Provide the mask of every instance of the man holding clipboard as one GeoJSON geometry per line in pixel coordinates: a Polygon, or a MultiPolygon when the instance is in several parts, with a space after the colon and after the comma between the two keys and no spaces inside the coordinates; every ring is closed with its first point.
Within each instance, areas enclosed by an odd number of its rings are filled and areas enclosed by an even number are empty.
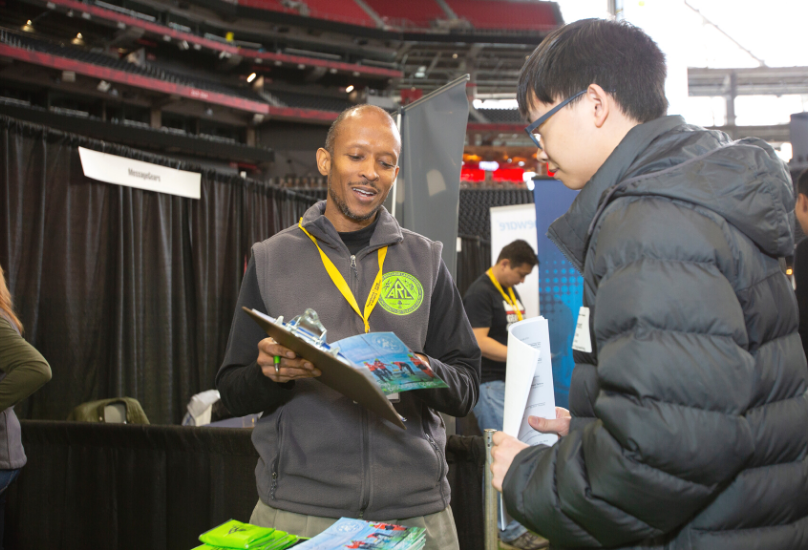
{"type": "Polygon", "coordinates": [[[216,379],[224,404],[236,415],[264,412],[251,437],[260,456],[256,472],[259,501],[249,522],[312,537],[342,517],[394,522],[427,528],[427,548],[459,548],[452,514],[444,451],[446,436],[439,412],[464,417],[476,403],[479,385],[480,354],[457,291],[441,258],[441,244],[402,228],[382,206],[397,175],[401,141],[396,125],[384,110],[361,104],[342,113],[329,131],[324,148],[317,150],[318,169],[328,178],[329,199],[310,208],[298,224],[255,246],[242,286],[223,365],[216,379]],[[316,366],[274,342],[241,310],[242,306],[289,320],[309,308],[316,310],[332,341],[366,332],[392,331],[450,387],[442,389],[415,390],[403,393],[393,407],[407,420],[405,431],[315,380],[320,373],[316,366]]]}

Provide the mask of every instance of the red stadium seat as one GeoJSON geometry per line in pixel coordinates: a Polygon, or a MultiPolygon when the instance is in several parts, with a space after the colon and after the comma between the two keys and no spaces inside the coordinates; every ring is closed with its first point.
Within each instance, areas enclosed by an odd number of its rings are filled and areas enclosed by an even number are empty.
{"type": "Polygon", "coordinates": [[[296,10],[283,6],[280,0],[239,0],[238,4],[241,6],[246,7],[265,10],[296,14],[298,13],[296,10]]]}
{"type": "MultiPolygon", "coordinates": [[[[353,0],[301,0],[308,9],[308,15],[314,18],[370,27],[376,27],[375,21],[353,0]]],[[[239,0],[239,5],[241,6],[300,15],[302,11],[286,7],[279,0],[239,0]]]]}
{"type": "Polygon", "coordinates": [[[459,18],[468,20],[476,29],[528,30],[541,31],[552,30],[558,26],[552,3],[534,1],[471,0],[445,0],[459,18]]]}
{"type": "Polygon", "coordinates": [[[437,19],[448,19],[449,17],[435,0],[409,0],[405,2],[385,0],[365,0],[368,5],[388,24],[395,27],[402,27],[431,28],[431,22],[437,19]]]}
{"type": "Polygon", "coordinates": [[[317,18],[370,27],[376,27],[374,20],[353,0],[304,0],[310,10],[310,15],[317,18]]]}

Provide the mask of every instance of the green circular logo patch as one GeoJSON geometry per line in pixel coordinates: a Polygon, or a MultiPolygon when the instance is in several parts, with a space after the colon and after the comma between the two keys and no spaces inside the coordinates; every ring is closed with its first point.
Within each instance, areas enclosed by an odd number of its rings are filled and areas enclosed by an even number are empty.
{"type": "Polygon", "coordinates": [[[422,285],[416,278],[406,272],[395,271],[383,274],[382,286],[380,300],[382,308],[387,311],[396,315],[409,315],[418,309],[422,303],[424,294],[422,285]]]}

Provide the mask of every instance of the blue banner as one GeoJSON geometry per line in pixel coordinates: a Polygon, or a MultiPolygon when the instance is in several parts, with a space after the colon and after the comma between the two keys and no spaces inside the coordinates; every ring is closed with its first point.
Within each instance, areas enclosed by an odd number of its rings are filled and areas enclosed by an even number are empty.
{"type": "Polygon", "coordinates": [[[567,211],[578,193],[565,187],[560,181],[549,179],[535,179],[534,198],[536,213],[537,251],[540,262],[540,314],[548,320],[556,406],[568,408],[570,382],[574,364],[571,347],[575,329],[578,312],[582,305],[583,289],[583,279],[561,252],[546,236],[550,224],[567,211]]]}

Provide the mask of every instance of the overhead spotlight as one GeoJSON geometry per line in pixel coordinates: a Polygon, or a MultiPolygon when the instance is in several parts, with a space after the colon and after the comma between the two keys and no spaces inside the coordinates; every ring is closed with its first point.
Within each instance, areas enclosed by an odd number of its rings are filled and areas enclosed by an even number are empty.
{"type": "Polygon", "coordinates": [[[253,61],[257,64],[262,64],[263,61],[262,58],[257,58],[253,61]]]}
{"type": "Polygon", "coordinates": [[[67,16],[72,18],[74,15],[73,11],[72,9],[68,11],[66,15],[67,15],[67,16]]]}
{"type": "Polygon", "coordinates": [[[248,83],[252,83],[255,79],[257,76],[258,75],[254,72],[247,77],[247,81],[248,83]]]}
{"type": "Polygon", "coordinates": [[[352,74],[355,77],[359,77],[360,75],[359,71],[353,71],[352,74]]]}
{"type": "Polygon", "coordinates": [[[97,89],[102,92],[108,92],[111,87],[110,83],[103,80],[102,80],[97,84],[97,89]]]}
{"type": "Polygon", "coordinates": [[[282,66],[282,62],[279,60],[277,60],[274,62],[275,66],[282,66]]]}
{"type": "Polygon", "coordinates": [[[519,161],[518,164],[521,168],[522,167],[525,165],[525,162],[523,161],[519,161]]]}
{"type": "Polygon", "coordinates": [[[91,18],[91,14],[87,12],[82,12],[81,17],[86,20],[90,20],[91,18]]]}
{"type": "Polygon", "coordinates": [[[354,85],[350,85],[345,89],[346,93],[350,93],[355,89],[354,85]]]}
{"type": "Polygon", "coordinates": [[[207,108],[205,111],[205,115],[210,116],[214,115],[213,114],[213,112],[212,108],[207,108]]]}
{"type": "Polygon", "coordinates": [[[163,35],[162,38],[164,42],[169,42],[171,41],[171,37],[168,35],[163,35]]]}
{"type": "Polygon", "coordinates": [[[84,44],[83,37],[81,33],[77,33],[76,37],[71,40],[71,43],[75,45],[82,45],[84,44]]]}
{"type": "Polygon", "coordinates": [[[330,74],[336,74],[338,72],[336,68],[330,68],[329,70],[330,74]]]}
{"type": "Polygon", "coordinates": [[[306,69],[306,65],[304,64],[298,64],[297,67],[299,70],[303,70],[306,69]]]}
{"type": "Polygon", "coordinates": [[[179,49],[183,50],[187,50],[189,49],[189,45],[187,41],[183,40],[178,43],[178,45],[179,49]]]}
{"type": "Polygon", "coordinates": [[[24,26],[23,25],[22,30],[25,32],[34,32],[35,30],[33,26],[32,20],[28,20],[24,26]]]}
{"type": "Polygon", "coordinates": [[[201,44],[196,43],[194,44],[193,45],[193,49],[197,51],[200,51],[202,48],[201,44]]]}
{"type": "Polygon", "coordinates": [[[78,34],[77,32],[76,38],[80,40],[84,39],[83,38],[83,35],[79,32],[78,34]]]}
{"type": "Polygon", "coordinates": [[[457,53],[453,53],[452,56],[453,59],[457,59],[458,58],[458,54],[457,53]]]}

